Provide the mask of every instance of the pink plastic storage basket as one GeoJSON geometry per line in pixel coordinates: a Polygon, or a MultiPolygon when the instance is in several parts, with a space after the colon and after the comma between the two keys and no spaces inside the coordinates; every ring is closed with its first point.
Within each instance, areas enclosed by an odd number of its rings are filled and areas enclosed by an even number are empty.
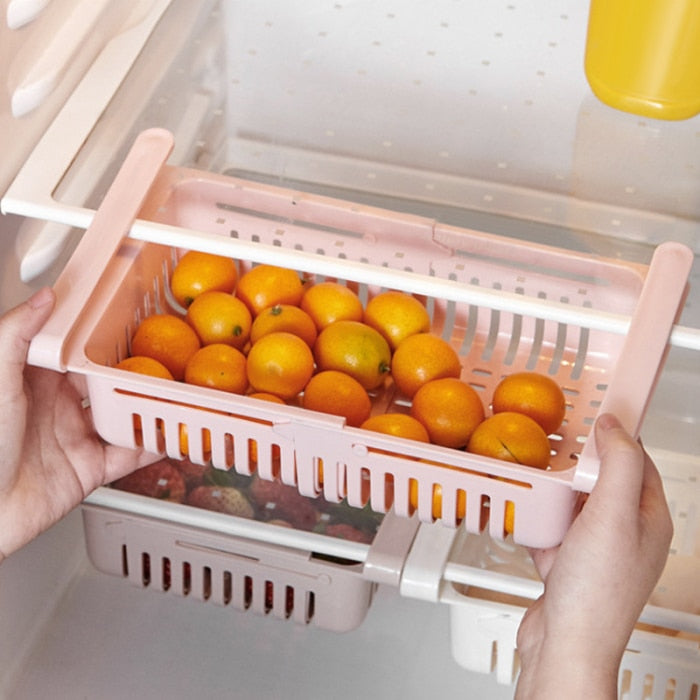
{"type": "MultiPolygon", "coordinates": [[[[321,494],[332,503],[346,497],[351,505],[410,516],[410,483],[417,485],[419,519],[431,522],[434,488],[442,488],[442,522],[454,526],[460,522],[458,502],[466,498],[465,528],[474,533],[483,529],[486,511],[492,536],[503,537],[507,503],[515,505],[514,540],[528,546],[549,546],[560,542],[570,523],[578,491],[591,490],[599,467],[593,440],[586,440],[599,411],[613,410],[631,432],[637,434],[666,351],[669,334],[683,298],[693,253],[672,242],[659,246],[649,267],[521,242],[436,223],[431,220],[201,172],[163,166],[173,142],[167,132],[152,129],[139,137],[56,287],[59,307],[30,349],[31,363],[79,373],[86,377],[95,426],[105,441],[131,447],[141,440],[147,449],[178,458],[180,425],[187,426],[192,461],[204,461],[203,435],[210,437],[213,466],[249,473],[256,467],[261,478],[279,478],[310,497],[321,494]],[[254,263],[267,262],[295,269],[310,279],[337,279],[357,290],[363,300],[386,288],[406,290],[425,300],[434,327],[461,355],[464,379],[479,389],[487,407],[495,384],[503,375],[527,368],[550,375],[564,388],[569,406],[560,434],[551,436],[551,469],[544,471],[347,427],[336,417],[115,370],[111,367],[128,353],[129,340],[140,320],[152,312],[172,310],[167,279],[179,255],[190,247],[232,256],[244,271],[254,263]],[[251,464],[249,448],[257,444],[258,466],[251,464]],[[136,415],[142,430],[134,430],[136,415]]],[[[408,401],[390,383],[374,397],[374,411],[408,410],[408,401]]]]}
{"type": "Polygon", "coordinates": [[[135,586],[210,603],[238,611],[246,611],[338,632],[351,631],[362,623],[370,606],[375,584],[363,577],[363,563],[334,561],[320,558],[310,552],[205,530],[94,505],[83,505],[83,517],[88,555],[94,566],[103,573],[126,578],[135,586]]]}

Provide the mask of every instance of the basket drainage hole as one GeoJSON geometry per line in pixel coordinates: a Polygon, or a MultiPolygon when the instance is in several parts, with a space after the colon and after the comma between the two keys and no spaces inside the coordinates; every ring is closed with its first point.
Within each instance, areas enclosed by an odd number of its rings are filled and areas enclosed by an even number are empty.
{"type": "Polygon", "coordinates": [[[191,586],[192,582],[191,575],[191,565],[187,562],[183,562],[182,567],[182,592],[184,596],[188,596],[191,591],[191,586]]]}
{"type": "Polygon", "coordinates": [[[272,581],[266,579],[265,584],[265,592],[264,611],[266,615],[271,611],[274,606],[274,586],[272,581]]]}
{"type": "Polygon", "coordinates": [[[288,618],[292,615],[294,608],[294,588],[290,585],[285,586],[285,617],[288,618]]]}
{"type": "Polygon", "coordinates": [[[170,589],[172,581],[171,574],[171,563],[169,558],[163,557],[161,561],[162,571],[162,589],[167,592],[170,589]]]}
{"type": "Polygon", "coordinates": [[[144,447],[143,425],[142,418],[139,414],[133,413],[132,416],[132,427],[134,442],[135,447],[144,447]]]}
{"type": "Polygon", "coordinates": [[[124,577],[128,577],[129,573],[128,559],[127,546],[122,544],[121,550],[121,554],[122,574],[124,577]]]}
{"type": "Polygon", "coordinates": [[[144,587],[149,586],[151,581],[151,576],[150,557],[148,553],[143,552],[141,556],[141,565],[142,583],[144,587]]]}
{"type": "Polygon", "coordinates": [[[313,591],[307,592],[306,609],[305,621],[308,625],[312,620],[315,613],[315,595],[313,591]]]}
{"type": "Polygon", "coordinates": [[[202,583],[203,587],[203,598],[206,602],[210,598],[212,589],[211,582],[212,584],[212,572],[210,566],[205,566],[203,569],[203,579],[202,583]]]}
{"type": "Polygon", "coordinates": [[[253,582],[251,576],[248,575],[244,577],[244,609],[249,609],[252,602],[253,592],[253,582]]]}
{"type": "MultiPolygon", "coordinates": [[[[269,580],[265,580],[265,592],[264,611],[266,615],[275,608],[275,584],[269,580]]],[[[286,618],[289,618],[292,614],[294,607],[294,588],[287,584],[284,589],[284,613],[286,618]]]]}
{"type": "Polygon", "coordinates": [[[231,572],[227,571],[223,571],[223,605],[229,605],[232,599],[232,577],[231,572]]]}

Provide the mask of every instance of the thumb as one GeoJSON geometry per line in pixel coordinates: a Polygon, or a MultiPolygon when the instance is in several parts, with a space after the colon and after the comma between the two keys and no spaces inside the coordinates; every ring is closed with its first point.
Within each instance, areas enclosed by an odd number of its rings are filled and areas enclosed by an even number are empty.
{"type": "Polygon", "coordinates": [[[0,366],[0,402],[3,412],[8,408],[12,411],[12,403],[23,393],[23,372],[30,342],[46,321],[52,311],[55,301],[55,295],[52,289],[44,287],[23,303],[7,312],[0,320],[0,357],[4,358],[0,366]]]}
{"type": "Polygon", "coordinates": [[[626,432],[617,418],[610,414],[601,415],[595,425],[595,439],[601,462],[598,480],[590,496],[588,501],[617,502],[619,511],[629,515],[638,513],[644,474],[644,453],[640,445],[626,432]]]}

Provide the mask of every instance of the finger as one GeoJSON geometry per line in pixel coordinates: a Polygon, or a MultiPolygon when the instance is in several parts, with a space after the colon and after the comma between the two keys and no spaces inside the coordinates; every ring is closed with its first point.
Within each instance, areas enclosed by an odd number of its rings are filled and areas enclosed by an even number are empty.
{"type": "Polygon", "coordinates": [[[102,484],[107,484],[132,472],[139,468],[143,467],[163,459],[163,455],[148,452],[140,448],[135,450],[130,448],[119,447],[106,444],[105,449],[105,469],[102,479],[102,484]]]}
{"type": "Polygon", "coordinates": [[[48,317],[53,307],[54,295],[51,289],[43,289],[27,301],[11,310],[0,318],[0,388],[0,440],[2,444],[2,455],[0,455],[0,492],[10,488],[16,479],[24,444],[26,425],[28,400],[24,392],[24,371],[30,339],[36,334],[48,317]]]}
{"type": "Polygon", "coordinates": [[[590,495],[589,502],[604,506],[606,502],[611,504],[619,503],[617,510],[623,513],[637,512],[639,508],[645,469],[645,453],[641,447],[624,429],[617,418],[610,414],[603,414],[595,424],[595,438],[600,461],[600,468],[597,482],[590,495]]]}
{"type": "Polygon", "coordinates": [[[559,546],[545,549],[529,549],[529,552],[542,581],[546,580],[559,551],[559,546]]]}
{"type": "Polygon", "coordinates": [[[644,454],[644,466],[642,490],[642,498],[645,498],[645,492],[650,492],[665,499],[663,481],[660,473],[655,463],[640,443],[642,449],[644,454]]]}
{"type": "Polygon", "coordinates": [[[0,320],[0,357],[4,358],[0,366],[0,384],[3,388],[1,395],[9,404],[22,392],[22,375],[30,342],[46,321],[54,306],[55,296],[50,288],[44,287],[26,301],[8,312],[0,320]]]}
{"type": "Polygon", "coordinates": [[[640,505],[641,510],[652,524],[652,528],[660,539],[667,541],[670,546],[674,528],[673,521],[665,494],[661,475],[651,457],[645,452],[644,480],[643,481],[640,505]]]}

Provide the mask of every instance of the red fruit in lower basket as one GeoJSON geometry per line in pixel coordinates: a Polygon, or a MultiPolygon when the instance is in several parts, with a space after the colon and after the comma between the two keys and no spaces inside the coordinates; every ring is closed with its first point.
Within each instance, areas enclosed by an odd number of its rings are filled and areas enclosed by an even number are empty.
{"type": "Polygon", "coordinates": [[[207,465],[202,465],[196,464],[187,459],[183,459],[175,463],[175,466],[182,475],[185,481],[188,491],[198,486],[203,484],[206,475],[211,468],[207,465]]]}
{"type": "Polygon", "coordinates": [[[300,495],[295,487],[289,486],[276,481],[268,481],[255,477],[251,483],[249,493],[254,502],[263,513],[271,520],[286,520],[295,528],[306,530],[312,530],[318,522],[319,514],[315,506],[315,500],[300,495]]]}
{"type": "Polygon", "coordinates": [[[252,518],[255,512],[252,505],[241,491],[233,487],[217,486],[198,486],[187,496],[187,504],[196,507],[246,518],[252,518]]]}
{"type": "Polygon", "coordinates": [[[327,525],[323,533],[331,536],[356,542],[371,544],[373,540],[373,536],[354,527],[345,523],[335,523],[327,525]]]}
{"type": "Polygon", "coordinates": [[[113,488],[132,493],[180,503],[185,501],[186,489],[184,477],[170,461],[162,460],[137,470],[126,476],[119,479],[112,483],[113,488]]]}

